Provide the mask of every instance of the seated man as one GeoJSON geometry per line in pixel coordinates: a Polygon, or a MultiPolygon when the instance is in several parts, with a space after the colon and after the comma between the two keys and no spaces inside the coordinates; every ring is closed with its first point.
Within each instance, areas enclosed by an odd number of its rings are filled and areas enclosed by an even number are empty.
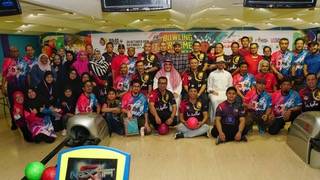
{"type": "Polygon", "coordinates": [[[188,92],[188,99],[183,100],[180,105],[179,114],[179,118],[181,123],[177,126],[177,131],[178,131],[175,136],[175,140],[176,139],[187,137],[194,137],[203,135],[207,135],[208,129],[209,131],[209,127],[206,123],[208,119],[207,105],[208,103],[204,101],[197,97],[198,92],[196,88],[194,87],[189,87],[188,92]],[[195,117],[198,121],[198,125],[196,129],[189,129],[186,124],[188,122],[186,122],[190,117],[195,117]]]}
{"type": "Polygon", "coordinates": [[[247,141],[247,138],[244,136],[247,134],[247,130],[245,127],[245,112],[243,107],[241,103],[236,102],[237,93],[237,89],[234,87],[229,87],[226,91],[227,100],[224,101],[218,105],[216,112],[215,124],[212,130],[211,131],[211,135],[216,138],[216,143],[217,145],[221,143],[235,140],[238,141],[247,141]]]}
{"type": "Polygon", "coordinates": [[[75,110],[75,114],[84,113],[88,113],[95,112],[100,113],[100,105],[95,95],[92,91],[93,91],[93,86],[91,81],[85,81],[82,88],[83,92],[80,96],[77,101],[75,110]]]}
{"type": "Polygon", "coordinates": [[[264,134],[266,126],[267,125],[269,124],[272,119],[271,110],[271,98],[265,90],[266,83],[266,79],[257,79],[256,82],[256,88],[253,89],[248,92],[245,97],[243,102],[247,113],[246,114],[246,126],[250,129],[251,129],[254,122],[254,121],[258,124],[259,132],[260,134],[264,134]]]}
{"type": "Polygon", "coordinates": [[[168,82],[166,77],[162,76],[158,79],[158,88],[152,91],[150,96],[149,97],[150,119],[150,123],[153,125],[156,130],[160,124],[164,123],[168,125],[173,125],[173,126],[177,124],[177,119],[176,114],[177,108],[175,99],[173,93],[168,90],[167,89],[167,84],[168,82]]]}
{"type": "Polygon", "coordinates": [[[122,110],[121,110],[124,115],[124,117],[128,119],[129,121],[133,119],[134,118],[136,118],[138,122],[138,127],[140,128],[144,127],[147,134],[151,133],[151,128],[149,124],[148,115],[148,103],[146,97],[140,92],[141,88],[141,82],[138,80],[133,80],[132,82],[131,80],[131,85],[132,89],[125,94],[123,95],[122,100],[121,106],[122,110]]]}
{"type": "Polygon", "coordinates": [[[302,100],[302,112],[311,111],[319,111],[320,109],[320,90],[317,86],[318,82],[316,74],[308,74],[306,77],[306,81],[307,87],[301,89],[299,93],[302,100]]]}
{"type": "Polygon", "coordinates": [[[284,77],[280,85],[280,90],[275,91],[272,95],[272,109],[274,117],[273,121],[269,127],[269,134],[273,135],[278,134],[280,130],[284,127],[286,121],[291,121],[291,122],[300,114],[301,108],[302,103],[299,95],[297,92],[291,89],[292,88],[291,79],[284,77]]]}

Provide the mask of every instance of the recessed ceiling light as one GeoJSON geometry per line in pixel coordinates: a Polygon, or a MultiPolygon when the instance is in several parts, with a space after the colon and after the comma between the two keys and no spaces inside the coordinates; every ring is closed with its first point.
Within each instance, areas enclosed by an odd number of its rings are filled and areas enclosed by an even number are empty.
{"type": "Polygon", "coordinates": [[[21,33],[25,31],[22,30],[18,30],[17,33],[21,33]]]}
{"type": "Polygon", "coordinates": [[[3,22],[9,23],[12,23],[16,21],[9,20],[7,20],[3,22]]]}
{"type": "Polygon", "coordinates": [[[268,22],[264,24],[271,26],[272,24],[273,23],[268,22]]]}

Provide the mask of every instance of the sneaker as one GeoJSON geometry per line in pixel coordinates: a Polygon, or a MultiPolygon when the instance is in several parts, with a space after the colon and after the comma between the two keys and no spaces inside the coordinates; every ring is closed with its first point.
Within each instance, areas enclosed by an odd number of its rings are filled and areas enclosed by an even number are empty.
{"type": "Polygon", "coordinates": [[[223,143],[218,135],[216,138],[216,145],[218,145],[222,143],[223,143]]]}
{"type": "Polygon", "coordinates": [[[11,127],[11,129],[12,131],[17,130],[17,127],[14,123],[11,127]]]}
{"type": "Polygon", "coordinates": [[[68,130],[64,129],[62,131],[62,136],[66,136],[67,135],[67,131],[68,130]]]}
{"type": "Polygon", "coordinates": [[[184,138],[184,134],[181,132],[179,132],[175,134],[175,139],[177,139],[184,138]]]}
{"type": "Polygon", "coordinates": [[[248,141],[246,136],[242,136],[240,141],[247,142],[248,141]]]}

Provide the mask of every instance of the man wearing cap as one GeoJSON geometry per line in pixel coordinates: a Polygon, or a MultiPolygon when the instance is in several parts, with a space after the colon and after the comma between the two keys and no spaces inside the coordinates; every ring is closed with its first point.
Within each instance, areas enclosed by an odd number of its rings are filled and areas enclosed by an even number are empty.
{"type": "Polygon", "coordinates": [[[120,70],[121,64],[128,64],[129,62],[128,57],[124,54],[125,52],[125,46],[123,44],[119,44],[118,47],[118,49],[119,55],[115,57],[114,58],[111,63],[112,72],[113,82],[114,84],[116,79],[120,74],[120,70]]]}
{"type": "Polygon", "coordinates": [[[221,56],[216,58],[217,69],[210,73],[210,74],[207,81],[207,92],[209,93],[209,97],[211,104],[210,117],[210,121],[213,121],[216,111],[216,109],[219,104],[227,99],[225,92],[228,87],[232,86],[232,80],[233,80],[231,75],[228,71],[224,70],[225,66],[225,60],[223,56],[221,56]]]}
{"type": "Polygon", "coordinates": [[[257,122],[260,134],[264,134],[266,125],[270,124],[272,120],[271,109],[272,104],[270,95],[265,91],[265,88],[266,80],[261,78],[256,80],[256,88],[250,90],[245,96],[244,101],[243,99],[244,106],[247,112],[246,115],[246,124],[249,129],[251,129],[254,121],[257,122]]]}
{"type": "Polygon", "coordinates": [[[181,44],[177,42],[176,41],[173,45],[174,53],[173,53],[171,58],[174,66],[177,71],[181,74],[188,68],[188,54],[186,53],[182,53],[181,50],[181,44]]]}
{"type": "Polygon", "coordinates": [[[168,50],[167,47],[167,43],[165,41],[161,41],[163,42],[160,42],[160,51],[156,54],[158,58],[160,65],[161,68],[165,60],[170,59],[171,59],[171,54],[166,50],[168,50]]]}

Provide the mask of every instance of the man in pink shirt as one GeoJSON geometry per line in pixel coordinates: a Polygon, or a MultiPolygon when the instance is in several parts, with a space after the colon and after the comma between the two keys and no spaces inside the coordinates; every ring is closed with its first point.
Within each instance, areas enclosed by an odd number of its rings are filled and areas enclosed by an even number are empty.
{"type": "Polygon", "coordinates": [[[115,83],[115,79],[120,75],[120,70],[121,64],[128,64],[129,62],[128,57],[124,54],[125,52],[125,46],[122,44],[120,44],[119,43],[118,48],[119,55],[115,57],[114,58],[111,63],[112,72],[113,82],[114,83],[115,83]]]}

